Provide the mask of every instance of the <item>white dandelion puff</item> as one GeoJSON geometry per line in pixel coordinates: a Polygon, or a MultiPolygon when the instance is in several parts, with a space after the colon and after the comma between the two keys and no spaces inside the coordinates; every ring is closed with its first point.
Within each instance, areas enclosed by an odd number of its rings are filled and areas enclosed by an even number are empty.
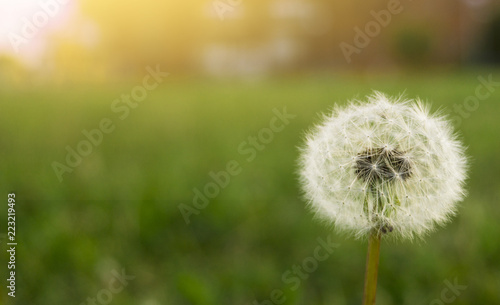
{"type": "Polygon", "coordinates": [[[318,216],[334,224],[337,229],[361,237],[373,232],[388,233],[395,237],[411,238],[424,235],[436,226],[445,223],[455,213],[458,202],[465,197],[464,182],[466,178],[467,161],[462,144],[457,139],[449,122],[441,115],[429,113],[429,108],[419,100],[392,99],[376,91],[366,103],[354,102],[344,108],[335,108],[332,114],[324,117],[324,121],[313,129],[308,136],[300,158],[300,172],[303,189],[311,207],[318,216]]]}

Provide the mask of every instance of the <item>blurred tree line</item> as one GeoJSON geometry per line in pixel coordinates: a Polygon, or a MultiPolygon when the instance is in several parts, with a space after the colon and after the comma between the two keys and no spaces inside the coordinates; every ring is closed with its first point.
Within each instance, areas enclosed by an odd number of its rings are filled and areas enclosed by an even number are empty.
{"type": "Polygon", "coordinates": [[[43,59],[43,71],[61,80],[77,76],[108,80],[110,76],[133,76],[143,73],[144,66],[158,64],[175,74],[207,72],[206,63],[229,69],[245,61],[252,63],[268,62],[267,72],[346,68],[387,68],[403,66],[456,65],[474,62],[499,62],[499,21],[500,3],[489,1],[400,1],[392,0],[369,3],[359,0],[345,2],[298,0],[211,0],[188,2],[144,0],[139,3],[131,0],[107,1],[88,0],[79,2],[80,12],[66,29],[52,35],[49,49],[43,59]],[[358,30],[364,33],[373,22],[378,23],[381,31],[369,39],[368,43],[352,55],[352,62],[348,62],[339,45],[344,42],[353,46],[358,30]],[[384,15],[390,5],[399,7],[401,13],[386,15],[387,24],[380,24],[375,15],[384,15]],[[216,50],[214,57],[207,56],[210,50],[216,50]],[[94,31],[87,31],[90,26],[94,31]]]}

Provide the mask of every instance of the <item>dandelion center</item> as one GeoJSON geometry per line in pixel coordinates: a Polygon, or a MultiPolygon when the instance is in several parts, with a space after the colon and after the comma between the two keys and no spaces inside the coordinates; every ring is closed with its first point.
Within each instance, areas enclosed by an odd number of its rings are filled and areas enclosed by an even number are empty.
{"type": "Polygon", "coordinates": [[[357,177],[369,183],[392,181],[396,179],[405,180],[411,176],[411,166],[408,158],[404,152],[397,149],[389,149],[385,147],[383,148],[373,148],[367,149],[357,155],[354,167],[357,177]]]}

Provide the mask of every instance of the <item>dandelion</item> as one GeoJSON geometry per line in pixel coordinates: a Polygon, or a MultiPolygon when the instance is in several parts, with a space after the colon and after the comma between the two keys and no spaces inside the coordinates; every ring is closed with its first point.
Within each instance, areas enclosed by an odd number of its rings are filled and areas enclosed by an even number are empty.
{"type": "Polygon", "coordinates": [[[462,144],[458,141],[449,122],[442,115],[429,113],[429,108],[419,100],[392,99],[376,91],[366,103],[355,102],[344,108],[338,107],[309,133],[301,158],[301,181],[309,205],[318,217],[334,225],[337,230],[359,237],[369,236],[369,246],[365,284],[365,304],[374,304],[380,240],[382,236],[410,239],[423,236],[437,226],[446,223],[456,211],[457,203],[465,197],[464,184],[466,176],[467,162],[462,144]]]}

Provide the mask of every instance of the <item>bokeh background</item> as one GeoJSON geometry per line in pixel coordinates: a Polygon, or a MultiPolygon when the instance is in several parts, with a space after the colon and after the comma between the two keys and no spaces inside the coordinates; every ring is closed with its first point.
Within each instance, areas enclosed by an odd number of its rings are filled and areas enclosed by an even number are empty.
{"type": "Polygon", "coordinates": [[[377,304],[500,304],[500,224],[500,160],[500,67],[500,4],[492,0],[395,1],[257,0],[138,1],[54,0],[0,0],[0,193],[6,202],[0,210],[1,279],[7,279],[6,231],[7,193],[16,192],[17,291],[15,300],[7,296],[5,281],[0,288],[0,304],[93,304],[86,298],[96,298],[96,304],[267,304],[274,289],[283,290],[286,304],[361,304],[367,241],[357,241],[335,233],[333,229],[314,220],[301,197],[296,162],[305,131],[333,106],[378,90],[388,94],[422,98],[449,116],[468,148],[471,164],[467,196],[453,222],[422,241],[382,243],[377,304]],[[214,181],[210,173],[223,171],[232,159],[239,163],[241,171],[186,223],[180,207],[193,206],[194,189],[201,190],[214,181]],[[313,255],[319,239],[328,237],[340,246],[296,287],[282,280],[283,274],[313,255]],[[107,117],[114,126],[79,164],[58,177],[53,163],[66,164],[67,148],[74,149],[107,117]],[[142,101],[129,107],[123,120],[112,107],[116,100],[124,107],[123,95],[130,95],[148,74],[147,66],[170,74],[142,101]],[[275,109],[297,115],[257,151],[250,162],[241,150],[271,122],[275,109]],[[109,293],[114,269],[135,277],[117,293],[109,293]],[[467,288],[452,293],[447,284],[455,282],[467,288]],[[347,44],[356,49],[347,57],[342,50],[347,44]]]}

